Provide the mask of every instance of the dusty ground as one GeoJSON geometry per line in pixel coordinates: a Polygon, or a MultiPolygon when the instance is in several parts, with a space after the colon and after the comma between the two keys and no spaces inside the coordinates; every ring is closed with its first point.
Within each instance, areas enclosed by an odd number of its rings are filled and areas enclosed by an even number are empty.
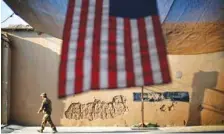
{"type": "MultiPolygon", "coordinates": [[[[224,126],[196,126],[192,127],[163,127],[155,128],[141,129],[135,128],[135,129],[128,127],[58,127],[58,133],[102,133],[133,133],[137,134],[144,133],[177,133],[175,132],[182,133],[224,133],[224,126]]],[[[40,128],[38,126],[32,127],[23,126],[15,125],[11,125],[7,126],[2,126],[1,133],[39,133],[36,131],[40,128]]],[[[50,133],[52,132],[50,127],[47,127],[44,132],[45,133],[50,133]]]]}

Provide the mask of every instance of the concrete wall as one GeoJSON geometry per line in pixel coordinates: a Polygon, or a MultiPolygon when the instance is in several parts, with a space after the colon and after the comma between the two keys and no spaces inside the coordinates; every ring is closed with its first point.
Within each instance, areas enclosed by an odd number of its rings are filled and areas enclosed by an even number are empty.
{"type": "MultiPolygon", "coordinates": [[[[12,73],[11,112],[11,120],[20,124],[33,125],[38,125],[41,121],[42,116],[36,114],[37,111],[41,102],[39,95],[42,92],[46,92],[53,103],[53,120],[56,125],[75,126],[130,126],[141,122],[141,102],[133,102],[133,92],[141,92],[141,88],[134,88],[115,90],[93,91],[70,97],[60,100],[57,97],[57,89],[58,69],[60,57],[61,40],[57,39],[45,34],[38,35],[36,32],[16,31],[18,32],[12,32],[9,36],[12,43],[12,73]],[[103,117],[97,117],[97,113],[95,111],[96,117],[91,117],[91,110],[88,110],[91,106],[93,102],[99,105],[98,111],[102,110],[99,104],[104,103],[108,104],[103,117]],[[85,115],[82,119],[78,119],[72,115],[71,112],[77,112],[75,107],[87,107],[85,115]],[[112,103],[116,104],[117,115],[111,117],[110,108],[110,104],[112,103]],[[68,119],[70,118],[75,118],[77,119],[68,119]]],[[[161,92],[168,91],[187,91],[190,95],[190,102],[173,102],[169,101],[153,102],[145,102],[145,122],[157,123],[161,126],[203,125],[214,124],[224,124],[224,87],[223,83],[224,73],[224,51],[206,54],[194,55],[170,55],[168,56],[173,83],[166,85],[162,85],[150,87],[145,87],[153,91],[161,92]],[[181,80],[176,78],[177,72],[182,72],[181,80]]],[[[150,92],[149,90],[145,90],[145,92],[150,92]]]]}

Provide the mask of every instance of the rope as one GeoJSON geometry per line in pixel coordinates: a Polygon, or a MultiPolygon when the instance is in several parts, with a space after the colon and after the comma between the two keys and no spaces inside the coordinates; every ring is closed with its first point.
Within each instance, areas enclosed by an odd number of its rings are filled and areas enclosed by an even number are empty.
{"type": "Polygon", "coordinates": [[[16,13],[13,13],[3,21],[0,23],[4,23],[5,22],[15,14],[16,13]]]}

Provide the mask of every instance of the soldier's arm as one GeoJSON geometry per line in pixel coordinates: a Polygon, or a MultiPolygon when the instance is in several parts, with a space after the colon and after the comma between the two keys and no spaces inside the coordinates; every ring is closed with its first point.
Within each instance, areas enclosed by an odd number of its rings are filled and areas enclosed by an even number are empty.
{"type": "Polygon", "coordinates": [[[40,109],[39,107],[38,113],[42,112],[44,108],[44,100],[41,104],[40,109]]]}

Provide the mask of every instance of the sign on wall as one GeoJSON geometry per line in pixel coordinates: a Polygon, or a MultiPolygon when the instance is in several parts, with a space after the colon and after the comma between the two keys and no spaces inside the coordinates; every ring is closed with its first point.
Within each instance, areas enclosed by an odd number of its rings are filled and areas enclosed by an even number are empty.
{"type": "MultiPolygon", "coordinates": [[[[187,92],[152,92],[148,93],[143,93],[143,100],[146,102],[156,102],[166,100],[176,101],[189,102],[189,93],[187,92]]],[[[133,95],[133,101],[141,101],[141,93],[139,92],[134,92],[133,95]]]]}

